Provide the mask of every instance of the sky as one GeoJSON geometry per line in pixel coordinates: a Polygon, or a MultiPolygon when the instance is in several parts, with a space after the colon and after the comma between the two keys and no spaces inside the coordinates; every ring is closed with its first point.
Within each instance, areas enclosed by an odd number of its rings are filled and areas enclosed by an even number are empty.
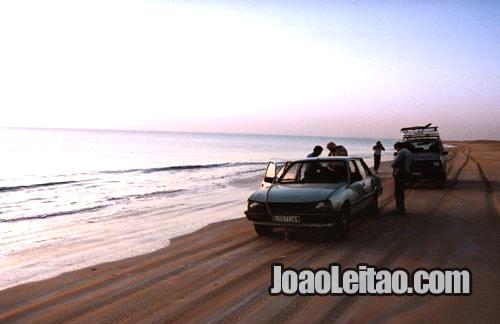
{"type": "Polygon", "coordinates": [[[55,1],[2,0],[0,6],[0,127],[39,127],[218,132],[397,138],[401,127],[431,123],[439,126],[443,136],[450,139],[500,139],[500,1],[162,1],[117,0],[55,1]]]}

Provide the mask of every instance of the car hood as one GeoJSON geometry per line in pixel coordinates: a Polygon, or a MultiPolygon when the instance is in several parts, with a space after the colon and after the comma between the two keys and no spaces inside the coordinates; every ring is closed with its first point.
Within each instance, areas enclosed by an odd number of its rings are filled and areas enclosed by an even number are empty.
{"type": "Polygon", "coordinates": [[[326,200],[334,193],[341,188],[346,187],[347,183],[340,183],[338,184],[288,184],[284,185],[282,184],[274,185],[271,189],[266,189],[260,190],[252,194],[249,199],[254,201],[263,202],[265,201],[267,191],[269,190],[268,202],[284,203],[285,202],[301,203],[322,201],[326,200]]]}
{"type": "Polygon", "coordinates": [[[413,154],[414,160],[419,161],[425,161],[440,160],[441,155],[438,153],[430,152],[432,153],[415,153],[413,154]]]}

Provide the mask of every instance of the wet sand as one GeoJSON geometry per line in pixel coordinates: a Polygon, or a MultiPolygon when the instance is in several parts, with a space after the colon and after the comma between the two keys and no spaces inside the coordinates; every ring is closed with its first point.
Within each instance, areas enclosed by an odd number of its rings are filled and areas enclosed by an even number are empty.
{"type": "Polygon", "coordinates": [[[194,232],[212,223],[239,218],[249,192],[255,185],[258,175],[254,175],[252,184],[245,185],[241,182],[219,189],[170,198],[167,202],[159,198],[133,202],[134,209],[127,205],[113,207],[97,213],[84,213],[68,217],[57,217],[24,222],[0,223],[0,290],[26,283],[51,278],[62,273],[93,266],[97,264],[114,261],[145,254],[165,247],[170,244],[170,239],[194,232]]]}
{"type": "MultiPolygon", "coordinates": [[[[401,217],[390,215],[394,208],[392,185],[387,164],[384,169],[384,194],[381,200],[381,212],[378,218],[362,217],[355,221],[347,238],[340,242],[322,242],[299,233],[286,240],[282,236],[258,237],[248,221],[241,219],[212,224],[194,233],[174,239],[168,247],[149,254],[69,272],[48,280],[21,285],[0,291],[0,322],[51,322],[60,321],[89,322],[200,322],[231,322],[236,321],[259,322],[318,322],[322,321],[357,322],[373,321],[460,322],[494,323],[500,320],[500,222],[499,215],[500,142],[480,141],[476,142],[456,142],[448,157],[448,182],[444,189],[436,189],[433,184],[420,184],[407,190],[407,216],[401,217]],[[270,283],[270,266],[274,261],[296,268],[319,268],[335,261],[346,267],[364,263],[390,268],[403,267],[412,270],[418,267],[433,268],[469,268],[472,272],[472,296],[438,297],[399,296],[381,297],[365,296],[289,297],[268,295],[267,290],[270,283]]],[[[235,213],[243,213],[239,205],[233,208],[235,213]]]]}

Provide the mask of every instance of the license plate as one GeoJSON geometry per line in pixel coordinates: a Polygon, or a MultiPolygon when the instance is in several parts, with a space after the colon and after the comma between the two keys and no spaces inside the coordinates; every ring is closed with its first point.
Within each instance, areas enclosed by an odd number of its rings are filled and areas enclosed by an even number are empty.
{"type": "Polygon", "coordinates": [[[273,216],[272,219],[274,222],[291,223],[300,223],[300,216],[273,216]]]}

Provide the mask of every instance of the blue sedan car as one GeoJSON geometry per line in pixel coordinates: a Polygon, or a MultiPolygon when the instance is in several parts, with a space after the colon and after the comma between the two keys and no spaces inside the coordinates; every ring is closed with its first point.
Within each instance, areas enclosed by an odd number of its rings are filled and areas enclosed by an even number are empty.
{"type": "Polygon", "coordinates": [[[247,209],[245,213],[248,220],[253,222],[257,235],[270,235],[275,227],[302,228],[310,227],[324,228],[337,238],[341,238],[347,233],[351,217],[367,209],[371,214],[376,214],[378,209],[378,198],[382,192],[382,184],[380,178],[373,175],[362,158],[354,157],[327,157],[323,158],[310,158],[288,162],[278,171],[275,162],[269,162],[260,190],[255,192],[249,197],[247,209]]]}

